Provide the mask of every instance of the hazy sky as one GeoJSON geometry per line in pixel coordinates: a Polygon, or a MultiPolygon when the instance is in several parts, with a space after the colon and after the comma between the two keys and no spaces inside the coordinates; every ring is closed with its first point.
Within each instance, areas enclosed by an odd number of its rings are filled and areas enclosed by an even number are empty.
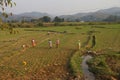
{"type": "Polygon", "coordinates": [[[12,1],[16,2],[17,5],[14,7],[6,11],[11,12],[12,12],[17,14],[25,12],[31,12],[35,11],[40,12],[45,12],[47,13],[60,15],[67,14],[72,14],[80,12],[86,12],[95,11],[100,9],[104,9],[114,7],[120,7],[120,0],[14,0],[12,1]]]}

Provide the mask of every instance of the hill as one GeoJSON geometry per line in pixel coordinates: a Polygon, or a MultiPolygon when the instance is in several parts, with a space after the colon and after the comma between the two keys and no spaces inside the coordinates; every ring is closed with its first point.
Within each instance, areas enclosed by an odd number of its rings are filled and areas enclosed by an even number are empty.
{"type": "MultiPolygon", "coordinates": [[[[13,14],[13,16],[8,16],[10,17],[6,18],[7,21],[19,21],[23,20],[27,21],[31,21],[31,19],[36,19],[40,18],[44,16],[50,16],[52,19],[53,16],[47,13],[35,12],[24,12],[26,13],[17,14],[13,14]]],[[[5,21],[5,18],[3,17],[1,18],[5,21]]]]}
{"type": "MultiPolygon", "coordinates": [[[[114,16],[119,17],[120,15],[120,7],[115,7],[107,9],[102,9],[95,12],[82,13],[78,13],[71,15],[61,15],[58,17],[63,18],[65,19],[63,20],[70,21],[103,21],[109,19],[110,16],[114,16]]],[[[17,14],[12,15],[14,16],[9,16],[6,20],[8,20],[12,21],[10,20],[20,21],[24,19],[24,20],[29,21],[32,19],[36,19],[40,18],[44,16],[48,16],[52,18],[52,19],[57,15],[52,15],[48,13],[34,12],[25,12],[27,13],[17,14]]],[[[5,20],[5,19],[3,17],[3,20],[5,20]]]]}
{"type": "Polygon", "coordinates": [[[72,15],[63,15],[59,17],[66,19],[64,20],[76,21],[74,20],[78,20],[81,21],[79,20],[86,21],[101,21],[107,18],[112,15],[115,16],[120,16],[120,8],[118,7],[114,7],[112,8],[99,10],[95,12],[83,13],[79,13],[72,15]]]}

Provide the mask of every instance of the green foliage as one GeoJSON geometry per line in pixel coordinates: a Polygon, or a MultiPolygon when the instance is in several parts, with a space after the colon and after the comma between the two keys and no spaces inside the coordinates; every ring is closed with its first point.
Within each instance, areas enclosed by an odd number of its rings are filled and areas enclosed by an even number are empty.
{"type": "Polygon", "coordinates": [[[39,26],[43,26],[43,24],[44,23],[40,22],[36,25],[39,26]]]}
{"type": "Polygon", "coordinates": [[[90,67],[90,71],[94,73],[96,75],[111,75],[112,73],[111,69],[110,69],[105,61],[105,57],[103,56],[99,56],[97,57],[96,57],[91,60],[87,62],[90,67]]]}
{"type": "Polygon", "coordinates": [[[60,17],[56,16],[53,21],[54,22],[64,22],[64,19],[62,18],[58,18],[60,17]]]}
{"type": "Polygon", "coordinates": [[[42,22],[50,22],[51,20],[52,19],[48,16],[43,16],[41,19],[42,22]]]}
{"type": "Polygon", "coordinates": [[[2,15],[6,18],[10,15],[12,16],[12,13],[9,14],[9,15],[6,13],[5,12],[5,7],[13,7],[15,5],[16,7],[16,3],[11,0],[0,0],[0,6],[3,12],[2,15]]]}
{"type": "Polygon", "coordinates": [[[61,24],[59,22],[55,22],[54,25],[55,26],[59,26],[61,24]]]}
{"type": "Polygon", "coordinates": [[[70,65],[73,72],[73,75],[76,76],[83,76],[82,73],[82,69],[80,64],[82,63],[82,57],[81,59],[82,54],[79,52],[75,52],[77,53],[74,53],[70,61],[70,65]]]}
{"type": "Polygon", "coordinates": [[[12,6],[17,4],[11,0],[0,0],[0,4],[3,11],[4,11],[4,7],[8,7],[8,6],[12,7],[12,6]]]}
{"type": "MultiPolygon", "coordinates": [[[[120,55],[119,52],[117,52],[110,50],[106,50],[104,54],[104,55],[97,56],[95,57],[91,60],[87,62],[90,68],[90,71],[94,73],[96,77],[97,76],[104,76],[102,75],[109,76],[115,76],[117,79],[119,76],[119,69],[120,71],[119,67],[120,63],[119,64],[120,59],[120,55]]],[[[105,79],[105,77],[101,78],[104,79],[105,79]]]]}

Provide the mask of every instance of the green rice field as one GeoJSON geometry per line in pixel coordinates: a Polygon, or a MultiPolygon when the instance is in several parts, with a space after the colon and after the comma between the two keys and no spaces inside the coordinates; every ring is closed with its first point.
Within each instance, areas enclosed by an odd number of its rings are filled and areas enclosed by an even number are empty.
{"type": "Polygon", "coordinates": [[[91,25],[71,26],[61,26],[49,27],[29,28],[15,28],[13,29],[19,31],[18,33],[10,34],[8,30],[0,30],[0,80],[75,80],[75,78],[79,78],[79,80],[83,80],[84,76],[82,72],[81,65],[82,60],[81,56],[84,55],[87,50],[90,50],[96,52],[96,53],[93,58],[89,61],[88,62],[89,68],[90,66],[90,71],[94,73],[96,78],[96,80],[114,80],[119,80],[120,78],[120,24],[110,24],[106,25],[91,25]],[[92,48],[91,49],[92,41],[92,36],[95,35],[96,39],[96,43],[94,47],[92,48]],[[59,48],[56,48],[55,42],[57,38],[61,41],[60,42],[59,48]],[[48,41],[48,40],[52,40],[53,44],[53,48],[49,48],[48,41]],[[77,48],[77,41],[80,40],[81,43],[81,47],[79,51],[77,48]],[[31,40],[34,39],[36,43],[36,47],[32,47],[32,45],[31,40]],[[26,45],[25,49],[23,49],[22,45],[26,45]],[[48,32],[50,32],[49,36],[48,32]],[[108,73],[104,73],[107,72],[108,70],[108,73]]]}

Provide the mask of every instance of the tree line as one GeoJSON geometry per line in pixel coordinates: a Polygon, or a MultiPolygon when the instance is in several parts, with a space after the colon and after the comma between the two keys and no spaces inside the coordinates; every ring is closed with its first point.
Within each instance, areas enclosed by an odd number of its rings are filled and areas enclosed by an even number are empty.
{"type": "Polygon", "coordinates": [[[64,18],[61,18],[57,16],[53,19],[51,17],[47,16],[44,16],[38,19],[31,19],[31,22],[64,22],[64,18]]]}

